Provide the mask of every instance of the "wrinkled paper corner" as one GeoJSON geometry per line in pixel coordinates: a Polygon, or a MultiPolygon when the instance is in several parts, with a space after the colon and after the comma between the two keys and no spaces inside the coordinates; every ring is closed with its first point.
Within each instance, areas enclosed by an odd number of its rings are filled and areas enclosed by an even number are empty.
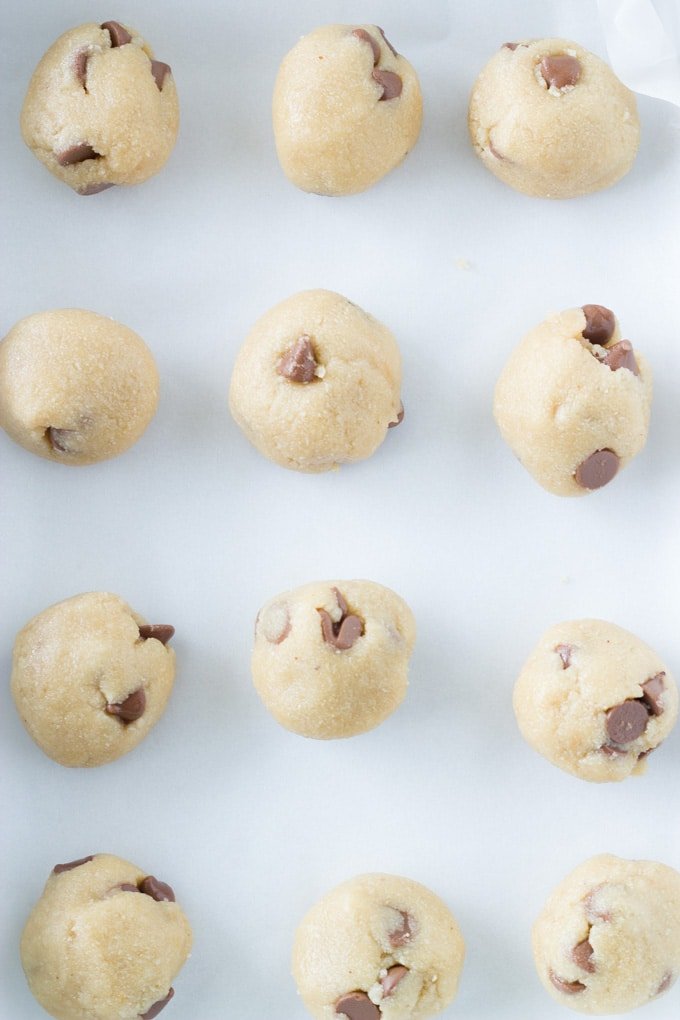
{"type": "Polygon", "coordinates": [[[668,101],[680,107],[680,14],[676,0],[597,0],[610,62],[616,74],[630,89],[641,94],[668,101]]]}

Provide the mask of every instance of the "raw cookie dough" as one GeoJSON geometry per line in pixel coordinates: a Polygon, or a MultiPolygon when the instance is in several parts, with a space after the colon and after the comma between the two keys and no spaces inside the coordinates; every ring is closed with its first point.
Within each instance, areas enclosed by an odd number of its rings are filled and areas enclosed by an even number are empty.
{"type": "Polygon", "coordinates": [[[603,306],[591,304],[552,316],[528,333],[508,359],[495,388],[494,414],[503,438],[539,484],[556,495],[579,496],[606,485],[646,444],[652,397],[652,374],[646,359],[622,336],[614,313],[603,306]]]}
{"type": "Polygon", "coordinates": [[[74,309],[62,309],[30,315],[16,324],[0,344],[0,426],[20,445],[42,457],[68,465],[89,464],[116,456],[131,447],[141,436],[155,414],[159,396],[159,379],[153,356],[139,336],[127,327],[93,312],[74,309]]]}
{"type": "Polygon", "coordinates": [[[379,27],[372,25],[332,25],[319,28],[300,39],[282,62],[275,85],[273,100],[273,125],[279,161],[287,177],[302,190],[323,195],[346,195],[363,191],[378,181],[401,162],[416,143],[422,122],[422,97],[416,73],[407,60],[396,52],[379,27]]]}
{"type": "Polygon", "coordinates": [[[310,290],[289,297],[259,318],[238,355],[232,375],[229,398],[232,415],[251,443],[268,458],[285,467],[306,472],[320,472],[369,457],[383,441],[389,428],[400,423],[404,411],[400,401],[401,355],[391,332],[373,317],[339,294],[324,290],[310,290]]]}
{"type": "Polygon", "coordinates": [[[553,892],[533,927],[533,951],[538,974],[544,986],[559,1003],[580,1012],[594,1014],[624,1013],[655,999],[671,986],[680,972],[680,874],[663,864],[647,861],[629,861],[610,855],[600,855],[587,860],[568,875],[553,892]]]}
{"type": "Polygon", "coordinates": [[[523,667],[515,686],[513,701],[518,725],[525,739],[538,752],[560,768],[580,778],[596,782],[617,781],[645,772],[648,755],[663,742],[674,726],[678,711],[678,691],[669,670],[653,650],[632,634],[613,624],[597,620],[581,620],[557,624],[545,633],[523,667]]]}
{"type": "Polygon", "coordinates": [[[193,937],[189,922],[176,902],[172,888],[130,863],[112,855],[98,854],[54,867],[40,899],[26,922],[21,942],[21,960],[32,993],[45,1010],[58,1020],[150,1020],[158,1015],[174,994],[171,984],[189,956],[193,937]]]}
{"type": "Polygon", "coordinates": [[[101,25],[89,23],[66,32],[47,51],[33,74],[21,114],[21,129],[25,142],[41,162],[57,177],[81,195],[91,195],[119,184],[137,184],[157,173],[168,159],[176,140],[179,122],[177,94],[170,67],[165,63],[153,59],[153,51],[136,30],[112,20],[101,25]]]}
{"type": "Polygon", "coordinates": [[[312,907],[300,924],[295,937],[292,961],[293,976],[305,1006],[317,1020],[422,1020],[442,1011],[455,997],[464,959],[464,942],[456,920],[441,900],[425,887],[409,879],[383,874],[369,874],[354,878],[338,886],[312,907]]]}
{"type": "Polygon", "coordinates": [[[400,597],[388,589],[371,581],[333,581],[313,583],[275,597],[260,610],[256,622],[252,669],[254,683],[263,703],[282,726],[304,736],[325,739],[347,737],[373,729],[393,712],[403,700],[407,687],[408,661],[415,642],[415,622],[410,609],[400,597]]]}
{"type": "Polygon", "coordinates": [[[635,97],[601,59],[575,43],[561,39],[539,39],[504,44],[484,68],[474,85],[469,108],[469,129],[474,150],[488,169],[515,189],[528,195],[551,198],[570,198],[606,188],[624,176],[632,165],[639,145],[639,124],[635,97]]]}
{"type": "Polygon", "coordinates": [[[11,686],[17,709],[29,734],[49,757],[65,766],[94,766],[113,761],[137,746],[163,714],[174,684],[175,653],[167,644],[175,632],[171,625],[148,623],[119,597],[110,593],[95,592],[78,595],[52,606],[33,618],[20,632],[14,646],[11,686]]]}

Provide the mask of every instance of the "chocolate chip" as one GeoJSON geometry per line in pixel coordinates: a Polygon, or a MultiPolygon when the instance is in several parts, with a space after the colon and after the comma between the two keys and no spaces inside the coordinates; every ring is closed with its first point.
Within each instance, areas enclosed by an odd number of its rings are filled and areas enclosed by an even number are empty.
{"type": "Polygon", "coordinates": [[[649,718],[647,710],[644,704],[637,700],[628,700],[608,710],[606,714],[606,730],[611,742],[620,745],[625,745],[635,740],[645,731],[649,718]]]}
{"type": "Polygon", "coordinates": [[[70,436],[76,434],[76,430],[60,429],[49,426],[46,430],[45,435],[54,450],[61,453],[67,453],[71,452],[68,445],[70,436]]]}
{"type": "Polygon", "coordinates": [[[98,183],[91,184],[79,189],[77,193],[80,195],[87,196],[99,193],[115,186],[113,183],[104,182],[98,183]]]}
{"type": "Polygon", "coordinates": [[[159,90],[162,91],[164,81],[166,76],[172,73],[170,66],[166,63],[156,60],[151,60],[151,73],[159,90]]]}
{"type": "Polygon", "coordinates": [[[617,473],[620,462],[618,455],[614,451],[607,449],[596,451],[584,460],[577,468],[574,476],[578,485],[585,489],[592,490],[598,489],[609,483],[617,473]]]}
{"type": "Polygon", "coordinates": [[[63,864],[56,865],[53,869],[53,874],[60,874],[74,869],[92,860],[93,860],[94,855],[90,855],[80,859],[79,859],[63,864]]]}
{"type": "Polygon", "coordinates": [[[627,751],[623,748],[619,747],[609,744],[605,744],[599,749],[605,756],[610,757],[617,757],[626,755],[627,751]]]}
{"type": "Polygon", "coordinates": [[[592,960],[593,952],[593,948],[587,938],[575,946],[572,951],[571,956],[574,962],[581,968],[590,973],[594,973],[596,968],[592,960]]]}
{"type": "Polygon", "coordinates": [[[383,990],[383,997],[386,998],[390,996],[403,978],[409,973],[409,969],[402,965],[396,965],[389,968],[386,975],[381,979],[381,983],[383,990]]]}
{"type": "Polygon", "coordinates": [[[641,684],[643,693],[642,698],[650,713],[655,716],[663,714],[664,710],[663,697],[665,689],[664,679],[666,674],[662,672],[641,684]]]}
{"type": "Polygon", "coordinates": [[[101,155],[91,146],[87,143],[79,143],[72,146],[68,149],[56,154],[57,163],[61,166],[69,166],[81,163],[88,160],[101,158],[101,155]]]}
{"type": "Polygon", "coordinates": [[[496,148],[492,139],[491,135],[489,135],[488,142],[488,149],[495,158],[502,161],[506,161],[506,157],[496,148]]]}
{"type": "Polygon", "coordinates": [[[404,413],[405,415],[403,404],[400,404],[400,408],[397,416],[397,420],[389,423],[387,428],[392,428],[396,427],[401,424],[404,418],[404,413]]]}
{"type": "Polygon", "coordinates": [[[506,48],[514,52],[518,47],[527,45],[515,42],[507,42],[502,45],[501,49],[502,48],[506,48]]]}
{"type": "Polygon", "coordinates": [[[393,948],[399,948],[410,944],[414,929],[414,922],[410,915],[406,912],[402,911],[398,911],[401,917],[401,923],[387,935],[393,948]]]}
{"type": "Polygon", "coordinates": [[[138,886],[130,883],[122,883],[117,887],[122,891],[140,893],[138,886]]]}
{"type": "Polygon", "coordinates": [[[554,987],[565,994],[570,995],[579,993],[585,990],[586,986],[582,983],[578,981],[574,981],[570,982],[558,977],[554,971],[550,970],[549,974],[549,978],[554,987]]]}
{"type": "Polygon", "coordinates": [[[559,654],[562,661],[562,668],[567,669],[571,663],[571,654],[574,647],[566,644],[560,644],[555,647],[554,651],[559,654]]]}
{"type": "Polygon", "coordinates": [[[581,336],[595,344],[602,345],[607,343],[613,335],[616,325],[615,315],[612,311],[604,306],[596,304],[587,304],[581,307],[587,321],[581,336]]]}
{"type": "Polygon", "coordinates": [[[565,54],[544,57],[539,66],[540,73],[549,88],[560,90],[571,89],[578,81],[581,74],[581,64],[576,58],[565,54]]]}
{"type": "Polygon", "coordinates": [[[160,641],[163,645],[167,645],[175,633],[175,628],[171,625],[157,624],[147,625],[139,625],[139,633],[141,638],[145,640],[151,638],[160,641]]]}
{"type": "Polygon", "coordinates": [[[657,996],[663,993],[668,990],[673,983],[675,979],[673,973],[669,970],[664,976],[659,986],[654,995],[657,996]]]}
{"type": "Polygon", "coordinates": [[[90,53],[88,49],[80,49],[75,55],[73,65],[74,74],[83,87],[87,91],[86,85],[87,77],[87,69],[90,53]]]}
{"type": "Polygon", "coordinates": [[[169,1002],[174,997],[174,990],[171,986],[167,995],[162,999],[154,1003],[145,1013],[140,1015],[141,1020],[153,1020],[169,1002]]]}
{"type": "Polygon", "coordinates": [[[144,894],[149,896],[157,902],[175,902],[175,895],[173,890],[169,885],[158,880],[153,876],[148,876],[139,884],[139,890],[144,894]]]}
{"type": "Polygon", "coordinates": [[[116,716],[125,724],[138,720],[144,713],[146,705],[146,697],[143,689],[140,688],[128,696],[122,703],[106,704],[106,713],[116,716]]]}
{"type": "Polygon", "coordinates": [[[634,375],[639,376],[639,370],[631,342],[627,340],[622,340],[611,347],[607,349],[607,353],[603,361],[613,372],[623,368],[630,370],[634,375]]]}
{"type": "Polygon", "coordinates": [[[374,69],[372,73],[372,78],[384,89],[378,101],[387,101],[399,97],[401,94],[403,85],[401,77],[394,72],[388,70],[378,69],[374,69]]]}
{"type": "Polygon", "coordinates": [[[307,384],[315,379],[318,367],[310,336],[303,333],[284,354],[277,365],[276,372],[293,382],[307,384]]]}
{"type": "Polygon", "coordinates": [[[639,753],[637,758],[638,762],[647,758],[656,748],[651,748],[639,753]]]}
{"type": "Polygon", "coordinates": [[[595,903],[596,896],[606,887],[606,882],[594,888],[585,896],[583,901],[586,914],[588,921],[592,923],[599,921],[609,922],[613,919],[611,913],[606,909],[603,910],[598,908],[595,903]]]}
{"type": "Polygon", "coordinates": [[[99,27],[108,31],[111,39],[111,48],[119,47],[128,44],[132,41],[132,36],[121,24],[115,21],[107,21],[99,27]]]}
{"type": "Polygon", "coordinates": [[[396,50],[387,38],[384,31],[380,26],[376,26],[381,34],[384,41],[390,50],[394,57],[398,57],[398,54],[396,50]]]}
{"type": "Polygon", "coordinates": [[[373,36],[371,36],[365,29],[360,28],[353,30],[352,35],[357,38],[369,44],[373,52],[373,57],[374,67],[378,64],[381,54],[380,46],[373,36]]]}
{"type": "Polygon", "coordinates": [[[338,589],[334,587],[333,590],[342,616],[335,622],[324,608],[317,610],[321,618],[321,628],[324,641],[339,650],[349,650],[364,632],[364,624],[360,617],[354,614],[350,614],[348,604],[338,589]]]}
{"type": "Polygon", "coordinates": [[[338,999],[335,1005],[335,1012],[345,1016],[350,1020],[379,1020],[381,1013],[379,1007],[372,1003],[367,994],[362,991],[355,991],[345,995],[338,999]]]}

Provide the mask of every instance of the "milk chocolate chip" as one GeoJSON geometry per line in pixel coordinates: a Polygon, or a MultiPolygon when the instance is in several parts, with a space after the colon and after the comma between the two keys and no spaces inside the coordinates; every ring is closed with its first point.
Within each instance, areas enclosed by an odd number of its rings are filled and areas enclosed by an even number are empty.
{"type": "Polygon", "coordinates": [[[129,892],[140,893],[138,886],[131,883],[122,883],[117,887],[122,891],[129,892]]]}
{"type": "Polygon", "coordinates": [[[372,1003],[367,994],[362,991],[354,991],[343,996],[336,1002],[335,1009],[336,1014],[340,1014],[345,1016],[350,1020],[379,1020],[381,1013],[379,1007],[372,1003]]]}
{"type": "Polygon", "coordinates": [[[562,668],[567,669],[571,663],[571,654],[573,650],[572,646],[565,644],[560,644],[553,649],[558,653],[562,661],[562,668]]]}
{"type": "Polygon", "coordinates": [[[592,490],[598,489],[609,483],[615,476],[618,470],[620,462],[618,455],[614,451],[607,449],[602,449],[594,452],[579,465],[575,473],[575,479],[578,485],[585,489],[592,490]]]}
{"type": "Polygon", "coordinates": [[[276,370],[279,374],[293,382],[307,384],[315,379],[318,366],[315,356],[310,336],[304,333],[285,353],[278,363],[276,370]]]}
{"type": "Polygon", "coordinates": [[[338,589],[334,587],[333,591],[342,615],[337,622],[333,620],[328,612],[322,608],[317,610],[321,618],[321,628],[324,641],[339,650],[349,650],[364,632],[364,624],[360,617],[354,614],[350,614],[348,604],[338,589]]]}
{"type": "Polygon", "coordinates": [[[87,196],[99,193],[115,186],[113,183],[103,182],[101,183],[96,183],[88,185],[78,190],[79,195],[87,196]]]}
{"type": "Polygon", "coordinates": [[[76,434],[76,430],[61,429],[52,427],[48,427],[45,432],[46,437],[55,451],[63,453],[67,453],[71,452],[69,448],[69,437],[76,434]]]}
{"type": "Polygon", "coordinates": [[[398,911],[401,917],[401,923],[395,929],[390,932],[388,937],[393,948],[399,948],[410,944],[414,929],[414,924],[413,920],[409,914],[403,911],[398,911]]]}
{"type": "Polygon", "coordinates": [[[149,896],[157,902],[175,902],[175,895],[173,890],[169,885],[158,880],[153,876],[148,876],[139,884],[139,890],[144,894],[149,896]]]}
{"type": "Polygon", "coordinates": [[[606,731],[611,742],[618,745],[624,745],[636,740],[645,730],[650,716],[644,704],[637,700],[629,700],[608,710],[606,714],[606,731]]]}
{"type": "Polygon", "coordinates": [[[382,94],[379,98],[379,101],[387,101],[399,97],[402,91],[403,84],[400,76],[394,72],[382,69],[374,69],[372,73],[372,77],[383,89],[382,94]]]}
{"type": "Polygon", "coordinates": [[[576,58],[565,54],[544,57],[539,66],[540,73],[548,88],[554,88],[561,91],[573,88],[579,80],[581,73],[581,64],[576,58]]]}
{"type": "Polygon", "coordinates": [[[603,360],[603,364],[607,365],[613,372],[623,368],[627,369],[637,376],[639,376],[639,370],[631,342],[627,340],[622,340],[611,347],[607,349],[607,354],[603,360]]]}
{"type": "Polygon", "coordinates": [[[674,981],[674,977],[673,973],[669,970],[664,976],[657,990],[654,994],[657,996],[667,991],[674,981]]]}
{"type": "Polygon", "coordinates": [[[79,859],[63,864],[56,865],[53,869],[53,874],[60,874],[74,869],[92,860],[93,860],[94,855],[90,855],[80,859],[79,859]]]}
{"type": "Polygon", "coordinates": [[[171,74],[171,69],[168,64],[157,60],[151,60],[151,72],[159,91],[162,91],[165,78],[167,75],[171,74]]]}
{"type": "Polygon", "coordinates": [[[604,346],[611,338],[615,330],[616,322],[614,313],[604,306],[593,304],[587,304],[581,307],[586,319],[586,325],[582,333],[583,337],[592,343],[604,346]]]}
{"type": "Polygon", "coordinates": [[[119,23],[115,21],[107,21],[99,27],[108,31],[111,41],[111,48],[119,47],[128,44],[132,41],[132,37],[128,31],[119,23]]]}
{"type": "Polygon", "coordinates": [[[381,983],[383,990],[383,997],[386,998],[392,994],[397,986],[409,971],[408,968],[402,965],[396,965],[389,968],[386,975],[381,979],[381,983]]]}
{"type": "Polygon", "coordinates": [[[373,36],[364,29],[360,28],[353,30],[352,35],[357,38],[369,44],[372,48],[374,67],[378,64],[381,55],[380,46],[373,36]]]}
{"type": "Polygon", "coordinates": [[[123,702],[119,703],[107,704],[105,709],[107,713],[116,716],[125,724],[138,720],[144,713],[146,705],[146,697],[143,689],[140,688],[128,696],[123,702]]]}
{"type": "Polygon", "coordinates": [[[153,1004],[145,1013],[140,1015],[141,1020],[153,1020],[169,1002],[174,997],[174,990],[171,986],[167,995],[162,999],[153,1004]]]}
{"type": "Polygon", "coordinates": [[[583,983],[576,981],[569,982],[559,977],[554,971],[550,970],[549,974],[549,978],[554,987],[565,994],[569,995],[576,994],[583,991],[586,987],[583,983]]]}
{"type": "Polygon", "coordinates": [[[175,634],[175,628],[171,625],[155,624],[139,626],[139,633],[141,638],[146,640],[150,638],[158,640],[165,646],[175,634]]]}
{"type": "Polygon", "coordinates": [[[87,143],[78,143],[63,151],[56,154],[57,161],[60,166],[68,166],[78,164],[87,160],[101,158],[101,155],[91,146],[87,143]]]}
{"type": "Polygon", "coordinates": [[[393,428],[398,426],[402,422],[404,418],[404,413],[405,415],[403,404],[401,404],[397,417],[397,420],[389,423],[387,428],[393,428]]]}
{"type": "Polygon", "coordinates": [[[88,49],[80,49],[75,55],[73,65],[74,74],[82,86],[87,92],[86,80],[87,82],[87,67],[90,54],[88,49]]]}
{"type": "Polygon", "coordinates": [[[663,698],[665,687],[664,680],[665,676],[665,672],[661,672],[642,684],[642,689],[643,693],[642,698],[648,710],[652,715],[657,716],[663,714],[664,709],[663,698]]]}
{"type": "Polygon", "coordinates": [[[587,939],[574,946],[571,955],[575,963],[581,968],[590,973],[594,973],[596,968],[592,961],[593,951],[593,947],[587,939]]]}
{"type": "Polygon", "coordinates": [[[381,27],[377,26],[380,32],[385,43],[387,45],[394,57],[398,57],[398,54],[396,50],[387,38],[384,31],[381,27]]]}

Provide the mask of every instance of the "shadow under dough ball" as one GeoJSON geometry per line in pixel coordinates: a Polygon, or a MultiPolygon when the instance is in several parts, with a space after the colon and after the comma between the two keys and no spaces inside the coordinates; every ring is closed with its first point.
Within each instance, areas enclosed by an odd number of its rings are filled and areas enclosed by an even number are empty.
{"type": "Polygon", "coordinates": [[[162,716],[171,693],[175,674],[175,653],[168,645],[175,628],[165,624],[149,624],[116,595],[100,592],[80,594],[50,607],[32,619],[18,635],[14,647],[11,686],[17,710],[30,736],[49,757],[67,767],[90,767],[112,762],[137,746],[162,716]]]}
{"type": "Polygon", "coordinates": [[[124,452],[140,438],[155,414],[159,397],[159,377],[152,354],[139,336],[126,326],[93,312],[75,309],[62,309],[30,315],[15,325],[0,344],[0,426],[20,445],[41,457],[67,465],[86,465],[114,457],[124,452]]]}
{"type": "Polygon", "coordinates": [[[614,313],[602,305],[589,304],[554,315],[529,332],[512,353],[497,382],[494,397],[494,413],[501,435],[536,481],[549,492],[563,496],[581,496],[605,486],[646,445],[652,398],[652,372],[646,360],[621,333],[614,313]]]}
{"type": "Polygon", "coordinates": [[[606,62],[577,44],[560,38],[505,43],[483,69],[473,88],[469,108],[469,130],[473,147],[485,166],[501,180],[527,195],[557,199],[575,197],[611,186],[630,170],[639,146],[639,124],[635,95],[620,82],[606,62]]]}
{"type": "Polygon", "coordinates": [[[109,20],[101,25],[89,23],[66,32],[46,52],[32,76],[21,114],[21,129],[24,140],[33,153],[53,174],[81,195],[92,195],[117,185],[129,185],[143,182],[160,170],[167,160],[175,144],[179,126],[179,110],[176,88],[169,64],[154,59],[150,46],[133,28],[109,20]]]}
{"type": "Polygon", "coordinates": [[[58,1020],[153,1020],[174,997],[173,981],[188,958],[192,943],[192,930],[170,886],[128,862],[108,854],[97,854],[54,867],[41,897],[30,914],[21,938],[21,959],[31,992],[47,1012],[58,1020]]]}
{"type": "Polygon", "coordinates": [[[417,76],[409,62],[395,50],[378,26],[331,25],[318,28],[302,38],[284,58],[276,80],[273,99],[273,126],[278,157],[286,176],[301,190],[327,196],[349,195],[366,190],[402,162],[418,140],[422,119],[422,98],[417,76]]]}

